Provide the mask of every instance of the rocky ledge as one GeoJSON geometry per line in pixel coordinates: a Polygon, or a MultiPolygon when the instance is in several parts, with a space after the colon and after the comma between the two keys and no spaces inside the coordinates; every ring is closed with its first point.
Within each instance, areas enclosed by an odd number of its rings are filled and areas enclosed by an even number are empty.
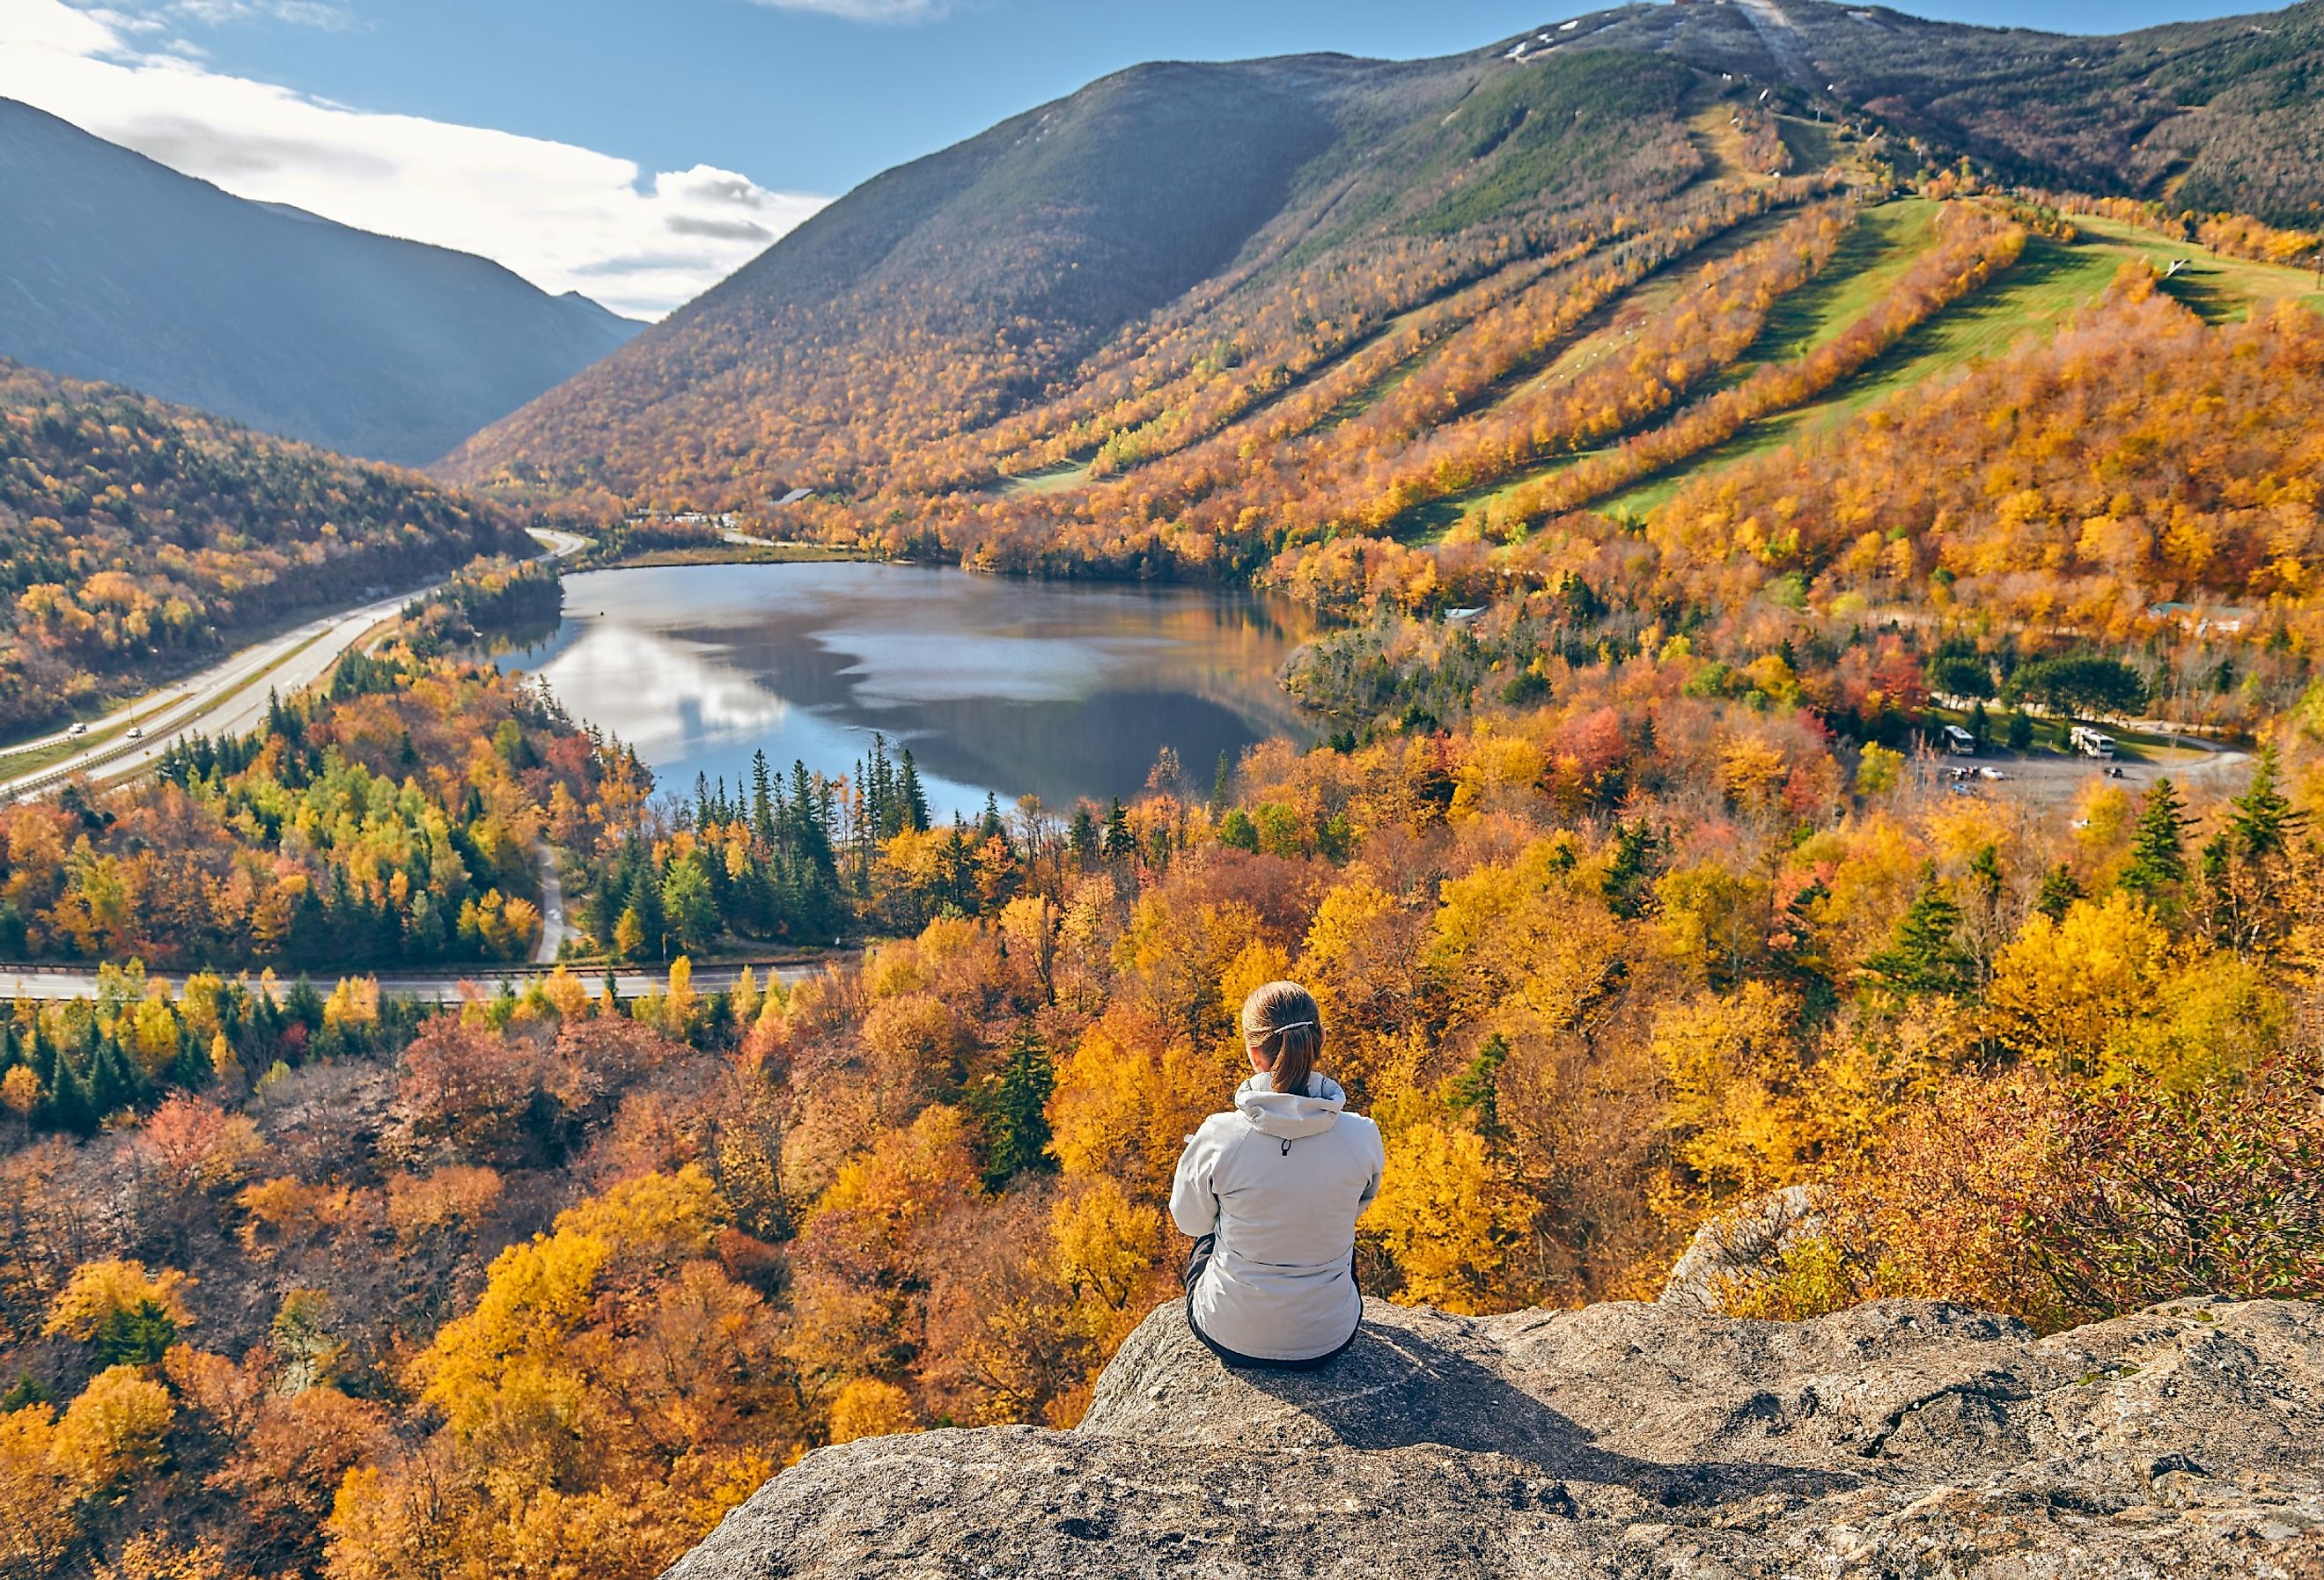
{"type": "Polygon", "coordinates": [[[1365,1333],[1332,1368],[1314,1373],[1230,1373],[1193,1339],[1176,1304],[1149,1316],[1106,1371],[1084,1423],[1070,1433],[1004,1427],[868,1439],[812,1453],[736,1511],[665,1580],[770,1580],[778,1576],[1847,1576],[2324,1577],[2324,1304],[2185,1301],[2041,1340],[2015,1321],[1953,1306],[1885,1301],[1799,1325],[1733,1320],[1637,1303],[1469,1319],[1368,1301],[1365,1333]]]}

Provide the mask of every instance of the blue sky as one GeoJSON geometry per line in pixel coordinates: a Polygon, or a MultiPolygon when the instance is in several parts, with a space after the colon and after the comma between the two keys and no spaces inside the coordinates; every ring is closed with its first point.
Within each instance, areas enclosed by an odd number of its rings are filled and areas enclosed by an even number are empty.
{"type": "MultiPolygon", "coordinates": [[[[1157,57],[1228,59],[1318,49],[1393,58],[1455,52],[1587,8],[1554,0],[0,0],[0,89],[244,195],[300,204],[347,222],[488,254],[552,290],[581,289],[622,310],[653,317],[731,270],[824,200],[891,164],[940,147],[1114,69],[1157,57]]],[[[2249,8],[2228,0],[2131,0],[2101,7],[2086,0],[1937,0],[1908,8],[1950,19],[2093,32],[2249,8]]]]}

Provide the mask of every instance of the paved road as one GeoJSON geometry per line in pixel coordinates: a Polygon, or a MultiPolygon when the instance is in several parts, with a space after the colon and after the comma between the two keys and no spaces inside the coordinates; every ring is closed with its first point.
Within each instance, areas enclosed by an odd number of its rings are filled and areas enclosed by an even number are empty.
{"type": "MultiPolygon", "coordinates": [[[[462,973],[377,973],[383,993],[442,1003],[457,1001],[472,987],[491,993],[505,979],[521,991],[528,983],[548,973],[535,966],[486,966],[462,973]]],[[[97,988],[97,971],[74,967],[0,966],[0,999],[63,1000],[95,997],[97,988]]],[[[751,965],[758,978],[798,982],[822,970],[822,963],[793,959],[751,965]]],[[[619,992],[627,999],[664,989],[667,973],[622,969],[616,976],[619,992]]],[[[743,966],[700,967],[694,975],[694,988],[706,994],[732,987],[743,966]]],[[[582,967],[573,973],[594,993],[603,984],[604,969],[582,967]]],[[[332,977],[317,976],[318,985],[328,986],[332,977]]]]}
{"type": "MultiPolygon", "coordinates": [[[[45,768],[0,781],[0,803],[53,789],[79,773],[101,773],[106,779],[131,777],[151,767],[176,740],[191,734],[218,737],[247,731],[263,718],[271,693],[287,696],[328,675],[341,655],[415,598],[444,584],[440,582],[307,623],[293,631],[240,651],[189,679],[137,699],[94,727],[93,734],[106,735],[113,720],[131,720],[142,726],[143,738],[134,741],[118,733],[45,768]]],[[[548,547],[544,558],[567,558],[586,546],[586,540],[572,534],[541,530],[534,533],[548,547]]],[[[26,743],[19,751],[63,738],[51,735],[45,743],[26,743]]]]}
{"type": "Polygon", "coordinates": [[[552,967],[558,961],[561,946],[572,931],[567,922],[560,873],[552,847],[544,840],[536,840],[535,854],[541,891],[541,935],[534,955],[534,964],[552,967]]]}

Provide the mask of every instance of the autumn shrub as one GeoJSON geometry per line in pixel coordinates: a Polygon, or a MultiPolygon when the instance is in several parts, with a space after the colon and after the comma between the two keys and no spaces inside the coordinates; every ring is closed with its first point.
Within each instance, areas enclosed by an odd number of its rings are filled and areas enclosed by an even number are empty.
{"type": "Polygon", "coordinates": [[[2029,1071],[1951,1084],[1907,1117],[1875,1159],[1830,1181],[1821,1203],[1827,1230],[1729,1292],[1727,1307],[1742,1315],[1803,1316],[1879,1295],[1958,1300],[2009,1313],[2049,1331],[2194,1294],[2248,1298],[2324,1298],[2324,1051],[2311,1045],[2279,1050],[2244,1076],[2188,1088],[2104,1088],[2029,1071]]]}

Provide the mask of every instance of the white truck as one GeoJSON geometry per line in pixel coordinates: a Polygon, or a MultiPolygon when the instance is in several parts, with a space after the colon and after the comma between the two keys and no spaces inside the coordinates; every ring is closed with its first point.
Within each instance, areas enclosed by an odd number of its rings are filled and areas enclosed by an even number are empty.
{"type": "Polygon", "coordinates": [[[2075,752],[2086,756],[2100,759],[2112,759],[2116,753],[2116,743],[2112,737],[2092,727],[2076,725],[2069,732],[2069,744],[2075,752]]]}

